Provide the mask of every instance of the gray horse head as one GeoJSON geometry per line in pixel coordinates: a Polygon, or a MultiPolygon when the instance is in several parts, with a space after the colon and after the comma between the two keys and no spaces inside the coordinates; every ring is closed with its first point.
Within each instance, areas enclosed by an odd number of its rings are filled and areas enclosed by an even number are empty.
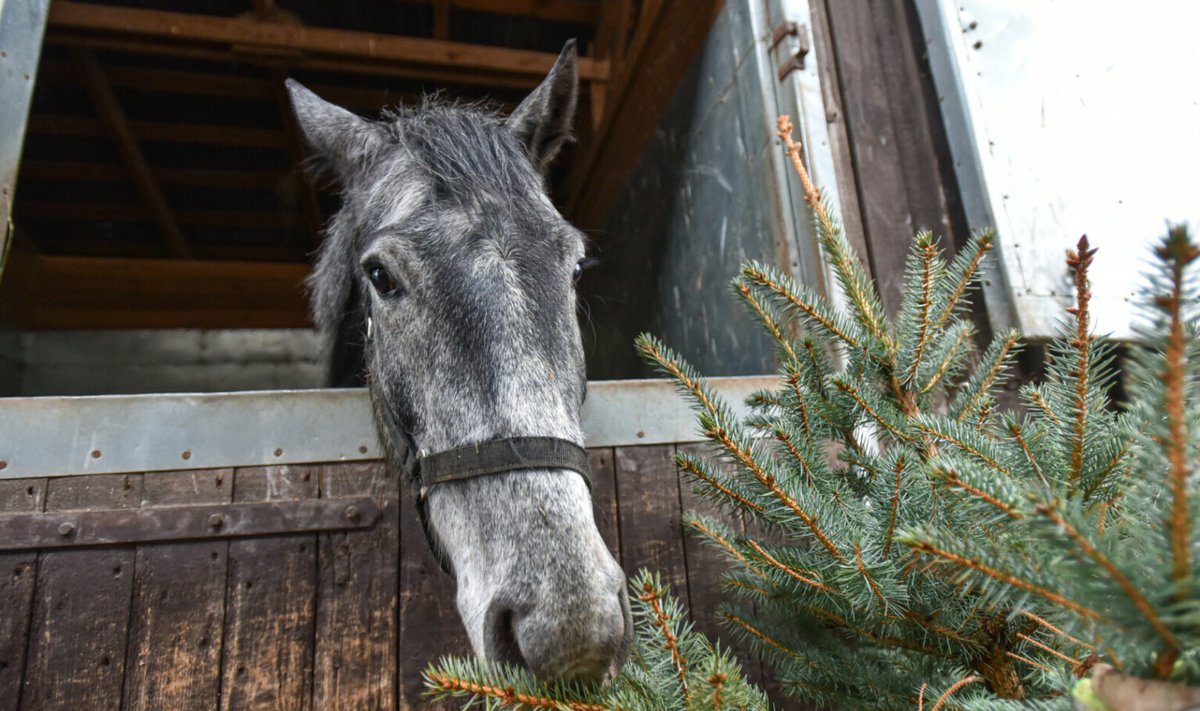
{"type": "MultiPolygon", "coordinates": [[[[395,460],[399,437],[430,453],[507,437],[548,436],[583,443],[579,414],[586,384],[574,286],[584,254],[583,236],[557,212],[545,191],[544,170],[570,134],[577,97],[576,51],[569,43],[543,83],[505,119],[476,107],[430,102],[418,108],[400,108],[372,122],[326,102],[289,79],[293,107],[318,164],[341,186],[343,206],[330,223],[309,283],[315,322],[333,342],[333,384],[348,384],[365,369],[381,438],[395,460]]],[[[622,570],[608,551],[595,525],[588,486],[580,475],[566,470],[527,470],[440,484],[429,492],[427,512],[430,535],[456,577],[458,608],[477,656],[522,663],[543,678],[595,680],[614,673],[628,652],[631,626],[622,570]]]]}

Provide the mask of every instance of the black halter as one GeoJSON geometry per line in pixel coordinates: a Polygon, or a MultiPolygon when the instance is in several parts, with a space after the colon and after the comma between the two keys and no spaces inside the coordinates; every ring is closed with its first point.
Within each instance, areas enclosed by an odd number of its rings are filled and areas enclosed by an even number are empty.
{"type": "MultiPolygon", "coordinates": [[[[478,443],[430,454],[416,448],[410,434],[398,427],[395,418],[385,418],[393,453],[413,487],[418,513],[427,542],[435,558],[446,573],[452,572],[448,559],[432,534],[429,523],[427,505],[429,493],[436,485],[508,472],[539,469],[558,469],[574,471],[582,476],[590,491],[592,487],[589,457],[586,450],[572,441],[551,437],[511,437],[478,443]]],[[[371,318],[367,316],[367,340],[372,336],[371,318]]]]}

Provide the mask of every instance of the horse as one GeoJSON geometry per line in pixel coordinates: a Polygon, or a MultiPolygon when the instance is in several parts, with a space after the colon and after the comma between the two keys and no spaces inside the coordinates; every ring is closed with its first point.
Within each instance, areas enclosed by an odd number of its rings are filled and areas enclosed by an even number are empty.
{"type": "MultiPolygon", "coordinates": [[[[318,167],[340,187],[342,205],[329,221],[308,285],[314,322],[330,344],[330,384],[346,386],[364,373],[381,442],[391,465],[411,469],[414,459],[430,462],[437,454],[531,438],[558,442],[582,453],[581,406],[586,393],[586,378],[575,290],[584,258],[584,236],[558,212],[546,191],[546,169],[570,136],[578,95],[577,51],[570,41],[539,86],[505,118],[479,106],[427,98],[418,106],[384,110],[378,121],[364,118],[323,100],[293,80],[286,82],[296,120],[318,167]]],[[[477,658],[518,663],[546,680],[599,681],[614,676],[630,651],[632,623],[624,573],[607,548],[595,524],[588,480],[552,457],[540,468],[514,468],[485,476],[451,476],[418,492],[428,540],[456,582],[455,603],[477,658]]]]}

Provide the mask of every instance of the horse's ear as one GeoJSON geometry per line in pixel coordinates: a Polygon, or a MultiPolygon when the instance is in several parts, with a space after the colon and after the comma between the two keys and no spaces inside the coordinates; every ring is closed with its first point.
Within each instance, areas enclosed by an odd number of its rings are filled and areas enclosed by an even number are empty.
{"type": "Polygon", "coordinates": [[[577,44],[573,39],[568,41],[546,78],[513,112],[506,121],[506,125],[525,147],[532,162],[540,170],[544,172],[563,144],[570,139],[575,116],[578,92],[577,44]]]}
{"type": "Polygon", "coordinates": [[[383,142],[382,134],[371,122],[320,98],[298,82],[289,78],[285,82],[298,124],[320,167],[330,170],[339,181],[346,182],[359,170],[379,148],[383,142]]]}

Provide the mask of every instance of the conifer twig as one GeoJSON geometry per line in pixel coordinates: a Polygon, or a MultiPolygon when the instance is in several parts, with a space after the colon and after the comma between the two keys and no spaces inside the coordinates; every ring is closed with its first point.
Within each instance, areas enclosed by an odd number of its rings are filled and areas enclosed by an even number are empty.
{"type": "Polygon", "coordinates": [[[1169,463],[1172,501],[1169,525],[1172,559],[1172,579],[1175,585],[1177,599],[1186,599],[1190,564],[1190,525],[1188,483],[1191,474],[1187,450],[1189,443],[1185,410],[1185,389],[1187,349],[1183,309],[1184,270],[1200,255],[1200,248],[1193,244],[1182,226],[1170,229],[1166,242],[1156,250],[1159,258],[1168,263],[1171,274],[1170,294],[1157,299],[1156,304],[1167,313],[1170,323],[1165,353],[1164,378],[1168,427],[1166,445],[1169,463]]]}
{"type": "Polygon", "coordinates": [[[921,248],[922,267],[921,294],[919,301],[920,313],[919,317],[920,325],[917,340],[907,375],[907,379],[910,383],[915,380],[932,329],[930,322],[931,294],[933,286],[933,279],[932,266],[937,254],[929,233],[923,233],[916,238],[921,248]]]}
{"type": "Polygon", "coordinates": [[[751,547],[767,562],[785,573],[794,579],[816,589],[826,592],[834,592],[833,589],[815,579],[817,576],[812,573],[808,573],[808,576],[783,563],[765,551],[760,544],[751,539],[746,539],[746,543],[751,547]]]}
{"type": "Polygon", "coordinates": [[[675,666],[681,689],[685,702],[689,700],[689,691],[686,679],[686,668],[687,660],[683,658],[678,646],[678,640],[672,632],[669,625],[670,619],[659,602],[664,591],[656,589],[648,578],[643,585],[643,593],[638,597],[641,601],[649,603],[654,614],[654,623],[658,628],[663,639],[664,646],[670,651],[675,666]]]}
{"type": "Polygon", "coordinates": [[[426,679],[439,690],[449,692],[462,692],[495,699],[509,705],[520,704],[532,708],[557,710],[565,708],[571,711],[606,711],[606,707],[599,704],[556,700],[551,698],[516,692],[513,688],[477,683],[447,675],[434,671],[430,671],[425,674],[426,679]]]}
{"type": "Polygon", "coordinates": [[[1076,305],[1065,310],[1076,318],[1076,334],[1070,345],[1075,348],[1077,359],[1075,369],[1071,373],[1075,380],[1074,424],[1071,446],[1071,466],[1068,480],[1075,483],[1082,474],[1087,423],[1091,336],[1089,327],[1090,317],[1089,305],[1091,296],[1088,274],[1096,249],[1090,249],[1086,233],[1078,241],[1077,250],[1068,251],[1067,264],[1072,274],[1076,296],[1076,305]]]}
{"type": "Polygon", "coordinates": [[[883,323],[883,316],[866,288],[855,279],[851,255],[835,243],[834,237],[839,231],[825,206],[820,191],[813,183],[801,158],[802,146],[792,138],[793,125],[786,115],[777,118],[777,134],[783,143],[794,170],[800,180],[806,201],[816,217],[823,242],[835,269],[842,276],[842,280],[847,289],[847,295],[870,334],[888,346],[889,351],[895,347],[883,323]]]}
{"type": "Polygon", "coordinates": [[[948,299],[945,307],[935,324],[935,328],[942,328],[953,314],[958,303],[965,293],[983,258],[994,246],[993,237],[990,231],[981,234],[976,242],[976,246],[969,263],[948,299]]]}
{"type": "Polygon", "coordinates": [[[938,711],[949,698],[949,697],[962,688],[979,680],[978,676],[971,675],[955,683],[942,694],[930,711],[938,711]]]}
{"type": "Polygon", "coordinates": [[[903,473],[907,464],[907,458],[902,455],[897,457],[893,468],[895,475],[895,484],[891,501],[888,527],[885,534],[885,540],[883,550],[883,557],[886,561],[890,553],[899,506],[903,473]]]}

